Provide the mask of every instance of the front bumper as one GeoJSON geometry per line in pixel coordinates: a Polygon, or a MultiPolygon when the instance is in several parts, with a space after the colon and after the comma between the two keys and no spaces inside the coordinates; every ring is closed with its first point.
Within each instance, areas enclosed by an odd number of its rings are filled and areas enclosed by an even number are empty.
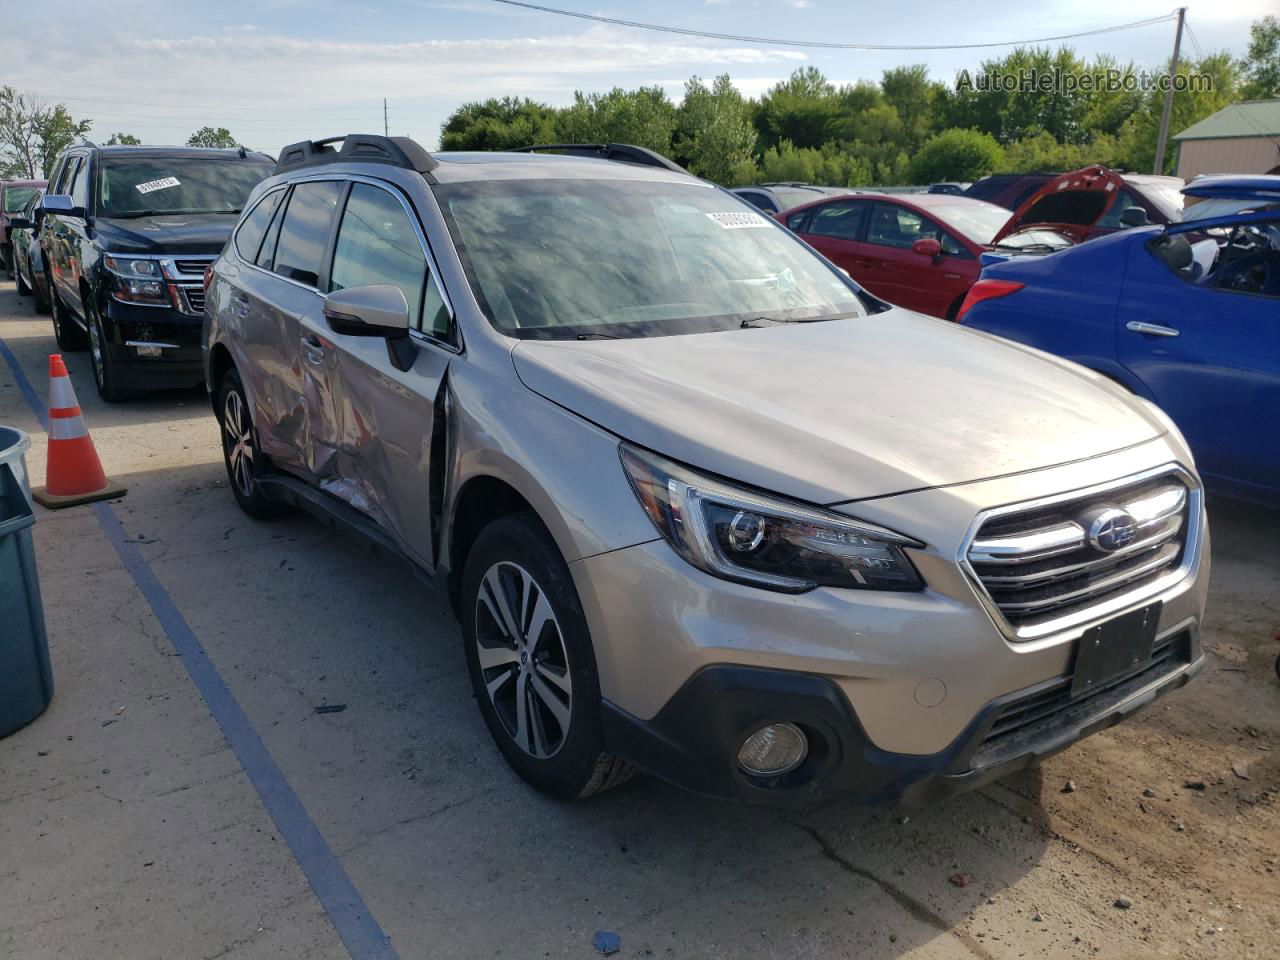
{"type": "Polygon", "coordinates": [[[801,595],[785,595],[713,578],[689,566],[661,539],[581,559],[570,564],[595,646],[610,747],[644,768],[703,792],[759,800],[853,794],[872,800],[917,802],[999,776],[1126,715],[1195,672],[1199,654],[1196,626],[1202,619],[1208,580],[1208,531],[1202,520],[1200,549],[1182,579],[1131,605],[1161,604],[1157,636],[1167,639],[1186,633],[1184,652],[1152,688],[1130,691],[1113,703],[1094,701],[1087,711],[1065,703],[1058,726],[1040,730],[1008,756],[988,751],[983,723],[1013,701],[1054,689],[1071,675],[1078,642],[1088,628],[1127,611],[1118,608],[1050,634],[1029,639],[1009,636],[994,619],[956,559],[970,523],[985,510],[1053,492],[1076,490],[1172,462],[1190,462],[1174,442],[1162,439],[1093,460],[990,481],[922,491],[849,505],[850,515],[916,536],[929,546],[909,553],[929,587],[918,593],[817,589],[801,595]],[[835,766],[810,769],[806,781],[761,788],[738,775],[735,755],[752,724],[797,720],[810,722],[828,745],[817,751],[835,766]],[[762,694],[744,673],[724,680],[723,669],[771,676],[762,694]]]}
{"type": "Polygon", "coordinates": [[[107,297],[105,330],[107,338],[105,346],[122,387],[129,389],[158,389],[192,387],[204,382],[201,351],[202,316],[185,314],[172,308],[131,305],[107,297]],[[161,344],[160,356],[148,357],[139,355],[138,344],[161,344]]]}
{"type": "Polygon", "coordinates": [[[1189,621],[1160,636],[1150,662],[1081,698],[1070,699],[1070,677],[1055,678],[989,702],[948,748],[926,756],[883,751],[873,744],[839,688],[825,677],[725,664],[706,668],[690,679],[654,719],[643,721],[606,702],[602,715],[608,749],[650,773],[697,793],[760,803],[813,803],[841,795],[878,805],[920,806],[981,786],[1060,751],[1084,737],[1122,721],[1166,693],[1187,683],[1204,666],[1196,621],[1189,621]],[[757,778],[742,772],[734,759],[743,740],[766,723],[789,721],[805,730],[810,751],[799,768],[779,778],[757,778]]]}

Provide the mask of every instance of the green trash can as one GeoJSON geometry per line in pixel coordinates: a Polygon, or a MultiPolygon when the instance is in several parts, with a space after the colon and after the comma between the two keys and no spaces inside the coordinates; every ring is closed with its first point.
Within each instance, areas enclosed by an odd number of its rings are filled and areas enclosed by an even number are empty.
{"type": "Polygon", "coordinates": [[[0,425],[0,738],[32,722],[46,708],[52,696],[53,686],[31,529],[35,522],[24,458],[31,441],[23,431],[0,425]]]}

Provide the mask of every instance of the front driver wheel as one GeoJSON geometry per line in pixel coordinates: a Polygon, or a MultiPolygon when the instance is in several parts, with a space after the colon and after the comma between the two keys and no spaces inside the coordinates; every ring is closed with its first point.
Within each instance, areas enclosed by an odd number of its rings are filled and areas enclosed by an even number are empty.
{"type": "Polygon", "coordinates": [[[588,628],[570,573],[548,532],[532,513],[521,513],[501,517],[482,530],[467,558],[462,583],[464,633],[468,666],[477,700],[492,737],[512,768],[535,788],[561,799],[587,797],[626,781],[633,768],[605,751],[601,727],[599,682],[588,628]]]}
{"type": "Polygon", "coordinates": [[[231,488],[239,506],[247,514],[258,519],[268,519],[288,512],[287,506],[264,495],[259,484],[255,467],[258,451],[256,436],[243,386],[236,370],[230,370],[224,375],[219,389],[218,416],[225,464],[231,488]]]}
{"type": "Polygon", "coordinates": [[[134,392],[121,388],[119,381],[119,372],[108,349],[108,341],[98,312],[86,297],[84,305],[89,331],[89,343],[91,360],[97,391],[104,401],[111,403],[118,403],[130,399],[134,392]]]}

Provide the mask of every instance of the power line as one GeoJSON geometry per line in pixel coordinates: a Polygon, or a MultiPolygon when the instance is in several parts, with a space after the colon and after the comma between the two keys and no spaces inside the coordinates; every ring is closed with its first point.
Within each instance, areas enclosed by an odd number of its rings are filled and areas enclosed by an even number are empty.
{"type": "Polygon", "coordinates": [[[1190,22],[1185,22],[1185,29],[1192,44],[1196,52],[1198,59],[1202,60],[1205,59],[1205,54],[1198,40],[1190,22]]]}
{"type": "Polygon", "coordinates": [[[1148,26],[1174,19],[1175,13],[1107,27],[1033,39],[961,44],[889,44],[836,42],[780,39],[722,33],[667,26],[590,14],[515,0],[490,0],[505,5],[605,24],[704,38],[756,44],[831,49],[923,51],[928,50],[952,50],[1029,45],[1078,38],[1148,26]]]}

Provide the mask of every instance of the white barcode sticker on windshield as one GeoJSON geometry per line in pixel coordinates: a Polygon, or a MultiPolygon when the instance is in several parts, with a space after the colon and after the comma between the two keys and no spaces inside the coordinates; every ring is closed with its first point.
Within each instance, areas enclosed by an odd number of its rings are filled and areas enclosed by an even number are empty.
{"type": "Polygon", "coordinates": [[[180,183],[176,177],[167,177],[160,179],[150,181],[135,185],[135,189],[144,194],[158,190],[179,186],[180,183]]]}
{"type": "Polygon", "coordinates": [[[770,226],[769,221],[760,215],[752,212],[722,212],[720,213],[707,213],[707,217],[724,229],[763,228],[770,226]]]}

